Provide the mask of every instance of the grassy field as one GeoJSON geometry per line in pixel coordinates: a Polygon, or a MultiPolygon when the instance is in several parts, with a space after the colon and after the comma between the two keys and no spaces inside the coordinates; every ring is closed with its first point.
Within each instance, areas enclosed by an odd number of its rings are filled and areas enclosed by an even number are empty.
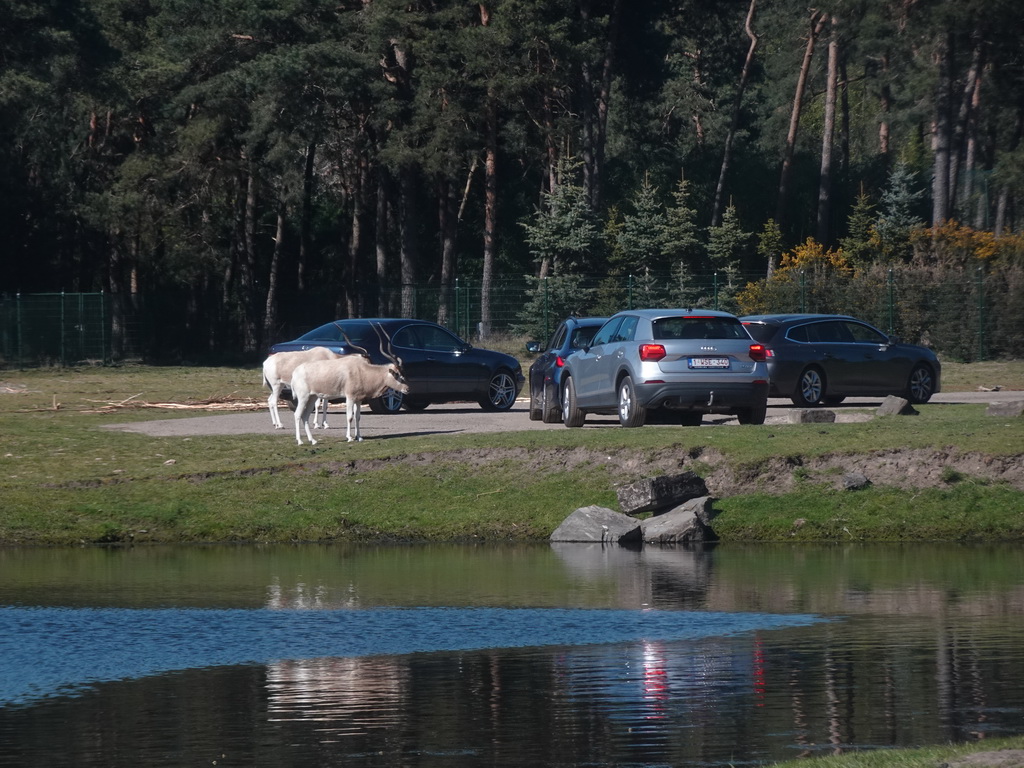
{"type": "MultiPolygon", "coordinates": [[[[922,406],[918,417],[785,430],[765,426],[736,429],[557,430],[502,434],[420,436],[348,445],[342,461],[328,446],[297,447],[276,434],[158,438],[101,428],[115,422],[201,415],[213,410],[266,407],[258,369],[125,366],[0,372],[0,495],[0,544],[58,545],[75,543],[225,541],[543,539],[575,508],[589,503],[616,507],[615,486],[631,479],[609,457],[632,457],[640,467],[675,465],[706,473],[710,454],[742,475],[763,472],[767,463],[787,456],[797,468],[808,458],[904,449],[974,452],[989,457],[1024,456],[1024,425],[984,417],[982,405],[922,406]]],[[[1024,537],[1024,492],[948,468],[943,485],[913,493],[882,486],[844,495],[814,483],[798,483],[786,495],[755,490],[720,500],[716,529],[725,540],[780,539],[1019,539],[1024,537]],[[798,518],[806,522],[796,534],[792,522],[798,518]]],[[[944,389],[1024,388],[1024,362],[945,366],[944,389]]]]}

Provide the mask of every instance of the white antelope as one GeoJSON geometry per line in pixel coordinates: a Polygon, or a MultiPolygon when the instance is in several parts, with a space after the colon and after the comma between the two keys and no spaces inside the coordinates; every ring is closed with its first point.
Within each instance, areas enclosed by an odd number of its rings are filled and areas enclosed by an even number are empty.
{"type": "MultiPolygon", "coordinates": [[[[325,347],[316,346],[306,350],[283,352],[270,355],[263,363],[263,372],[264,384],[271,389],[268,404],[274,428],[281,429],[283,425],[280,419],[278,405],[281,392],[285,387],[290,387],[293,374],[296,367],[305,362],[320,360],[331,360],[342,356],[325,347]]],[[[325,399],[317,399],[314,426],[327,428],[326,415],[328,404],[325,399]]]]}
{"type": "Polygon", "coordinates": [[[359,422],[362,402],[381,396],[389,387],[406,395],[410,390],[402,372],[402,362],[392,351],[389,338],[386,350],[382,339],[382,352],[389,361],[385,364],[372,364],[365,350],[351,345],[363,353],[344,355],[336,359],[301,363],[292,374],[292,391],[296,400],[295,419],[296,442],[302,446],[301,429],[303,425],[310,445],[316,444],[309,427],[309,414],[314,396],[328,400],[344,397],[346,401],[347,441],[362,441],[359,422]]]}

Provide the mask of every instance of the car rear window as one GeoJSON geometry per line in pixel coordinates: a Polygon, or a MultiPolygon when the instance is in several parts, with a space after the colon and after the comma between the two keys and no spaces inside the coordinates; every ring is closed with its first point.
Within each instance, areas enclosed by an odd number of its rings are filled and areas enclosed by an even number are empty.
{"type": "Polygon", "coordinates": [[[759,322],[750,322],[742,324],[752,338],[758,342],[765,343],[773,336],[778,327],[768,324],[759,322]]]}
{"type": "Polygon", "coordinates": [[[342,333],[348,336],[351,341],[360,345],[364,345],[368,342],[375,344],[379,341],[375,332],[368,323],[346,323],[330,323],[313,330],[300,337],[299,341],[318,341],[341,342],[343,338],[342,333]]]}
{"type": "Polygon", "coordinates": [[[710,316],[695,316],[680,316],[661,318],[653,321],[653,339],[658,340],[687,339],[741,339],[750,338],[743,326],[737,318],[710,316]]]}

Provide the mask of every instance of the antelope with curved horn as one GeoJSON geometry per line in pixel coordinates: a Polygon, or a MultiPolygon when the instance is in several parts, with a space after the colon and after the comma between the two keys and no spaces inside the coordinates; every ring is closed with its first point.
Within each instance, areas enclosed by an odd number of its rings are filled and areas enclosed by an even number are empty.
{"type": "Polygon", "coordinates": [[[292,375],[292,390],[296,399],[295,424],[297,444],[302,445],[301,432],[303,424],[310,444],[316,444],[309,427],[308,419],[313,397],[320,397],[328,400],[344,397],[346,401],[347,428],[346,437],[349,442],[363,440],[360,430],[360,407],[363,402],[381,396],[389,387],[406,395],[410,389],[402,372],[402,361],[394,353],[389,336],[383,329],[373,326],[381,341],[381,351],[390,362],[383,364],[372,364],[365,350],[349,342],[353,348],[360,349],[360,354],[342,356],[336,359],[303,363],[297,367],[292,375]]]}

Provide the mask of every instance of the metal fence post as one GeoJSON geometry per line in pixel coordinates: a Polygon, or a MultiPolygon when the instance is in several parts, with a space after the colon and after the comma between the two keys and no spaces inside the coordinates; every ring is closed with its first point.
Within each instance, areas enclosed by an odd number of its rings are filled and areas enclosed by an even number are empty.
{"type": "Polygon", "coordinates": [[[627,282],[627,309],[632,310],[633,308],[633,275],[629,274],[627,282]]]}
{"type": "Polygon", "coordinates": [[[801,269],[800,274],[800,313],[806,313],[806,271],[801,269]]]}
{"type": "Polygon", "coordinates": [[[713,308],[717,311],[719,307],[718,286],[718,274],[717,269],[713,274],[713,308]]]}

